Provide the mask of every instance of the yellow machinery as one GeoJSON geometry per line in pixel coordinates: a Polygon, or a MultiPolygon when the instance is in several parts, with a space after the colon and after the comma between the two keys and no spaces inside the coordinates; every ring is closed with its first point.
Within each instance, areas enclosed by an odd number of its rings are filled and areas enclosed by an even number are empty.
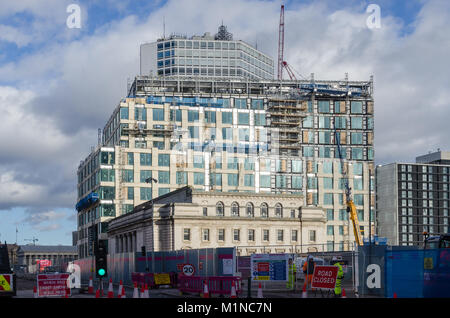
{"type": "Polygon", "coordinates": [[[338,151],[341,164],[342,173],[344,178],[345,184],[345,191],[346,199],[347,211],[350,215],[350,218],[352,222],[354,235],[356,243],[361,246],[363,245],[362,237],[361,232],[359,225],[356,208],[352,199],[351,193],[351,189],[349,186],[347,167],[345,167],[340,145],[339,136],[335,128],[335,135],[337,146],[338,151]]]}

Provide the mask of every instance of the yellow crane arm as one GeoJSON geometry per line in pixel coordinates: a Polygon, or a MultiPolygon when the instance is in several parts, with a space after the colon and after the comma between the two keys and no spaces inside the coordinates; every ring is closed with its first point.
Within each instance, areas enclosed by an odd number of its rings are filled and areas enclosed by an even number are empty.
{"type": "Polygon", "coordinates": [[[362,246],[363,244],[362,237],[359,225],[356,208],[352,200],[348,200],[347,203],[347,207],[348,211],[350,214],[350,218],[352,222],[355,239],[358,245],[362,246]]]}

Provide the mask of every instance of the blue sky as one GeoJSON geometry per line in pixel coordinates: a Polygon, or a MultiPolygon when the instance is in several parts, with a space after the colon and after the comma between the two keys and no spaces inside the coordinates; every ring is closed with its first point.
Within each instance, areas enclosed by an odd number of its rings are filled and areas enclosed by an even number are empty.
{"type": "Polygon", "coordinates": [[[76,230],[76,171],[78,163],[89,153],[90,146],[96,144],[97,128],[102,128],[118,101],[125,95],[127,81],[138,73],[139,44],[156,40],[163,32],[163,16],[166,23],[166,33],[202,34],[206,32],[215,33],[222,20],[235,38],[258,44],[258,48],[276,59],[280,4],[285,3],[285,56],[291,66],[301,74],[308,75],[314,72],[316,78],[339,79],[348,71],[350,79],[368,80],[371,74],[375,76],[375,162],[413,161],[416,156],[438,148],[450,150],[447,103],[449,79],[444,70],[449,69],[450,4],[444,0],[366,1],[360,0],[322,1],[192,0],[181,1],[109,0],[76,1],[72,0],[10,1],[0,0],[0,111],[5,115],[0,118],[0,238],[14,243],[18,227],[18,243],[23,244],[33,236],[39,239],[38,244],[72,244],[71,232],[76,230]],[[81,5],[82,29],[70,29],[66,27],[67,6],[73,3],[81,5]],[[373,2],[381,7],[381,29],[368,30],[366,8],[373,2]]]}

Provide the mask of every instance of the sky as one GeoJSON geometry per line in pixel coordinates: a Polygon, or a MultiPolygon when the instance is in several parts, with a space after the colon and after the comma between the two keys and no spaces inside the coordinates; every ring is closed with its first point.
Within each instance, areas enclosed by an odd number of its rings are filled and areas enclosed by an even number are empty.
{"type": "Polygon", "coordinates": [[[215,34],[222,20],[236,39],[244,40],[277,60],[278,28],[281,4],[285,5],[285,59],[298,74],[308,78],[312,72],[316,79],[342,80],[347,72],[350,80],[368,80],[374,75],[375,121],[375,163],[380,164],[395,162],[414,162],[416,156],[440,149],[450,151],[450,107],[450,84],[450,0],[318,0],[285,1],[231,0],[169,0],[165,1],[123,0],[0,0],[0,240],[20,244],[28,244],[35,237],[41,245],[72,245],[72,231],[76,231],[76,172],[79,162],[85,158],[97,141],[97,129],[103,127],[115,107],[126,94],[127,82],[139,73],[139,44],[153,41],[165,34],[203,35],[206,31],[215,34]],[[67,9],[72,3],[80,6],[81,28],[69,28],[66,22],[73,12],[67,9]],[[380,10],[380,26],[374,28],[373,11],[366,12],[370,4],[376,4],[380,10]]]}

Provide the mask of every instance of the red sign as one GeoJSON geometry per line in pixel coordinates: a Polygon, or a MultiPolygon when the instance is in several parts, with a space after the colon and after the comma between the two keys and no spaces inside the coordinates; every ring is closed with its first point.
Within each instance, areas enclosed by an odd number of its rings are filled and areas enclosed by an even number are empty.
{"type": "Polygon", "coordinates": [[[318,265],[314,267],[314,271],[312,281],[311,287],[314,288],[330,289],[334,289],[335,288],[336,280],[338,272],[338,267],[336,266],[324,266],[318,265]]]}
{"type": "Polygon", "coordinates": [[[42,260],[38,260],[40,259],[36,260],[36,262],[39,267],[39,271],[43,271],[45,267],[51,266],[52,264],[51,260],[45,260],[47,259],[42,260]]]}
{"type": "Polygon", "coordinates": [[[270,264],[267,262],[259,262],[258,265],[258,272],[269,272],[270,270],[270,264]]]}
{"type": "Polygon", "coordinates": [[[38,297],[55,296],[65,296],[65,291],[67,287],[67,281],[70,275],[69,273],[65,273],[61,274],[37,274],[37,281],[38,297]]]}

